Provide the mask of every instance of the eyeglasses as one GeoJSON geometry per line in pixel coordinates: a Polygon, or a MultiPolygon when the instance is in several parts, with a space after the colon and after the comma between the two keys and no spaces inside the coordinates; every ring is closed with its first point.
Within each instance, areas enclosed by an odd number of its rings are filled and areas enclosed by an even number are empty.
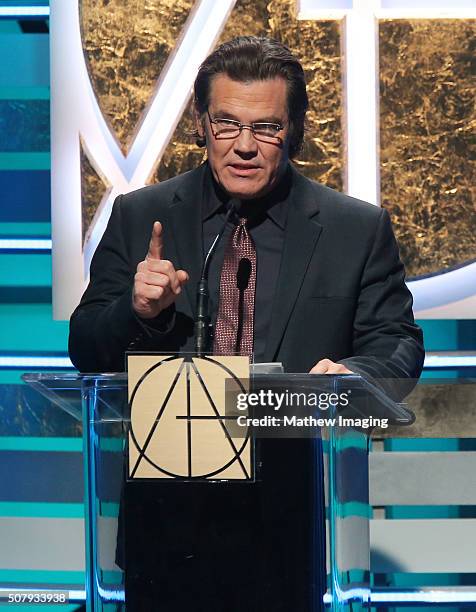
{"type": "Polygon", "coordinates": [[[233,139],[239,136],[244,128],[250,129],[254,137],[258,140],[275,143],[283,141],[277,134],[284,129],[283,125],[276,123],[260,122],[249,124],[243,124],[235,120],[225,118],[211,117],[209,111],[207,110],[208,117],[210,122],[215,128],[214,135],[216,139],[233,139]]]}

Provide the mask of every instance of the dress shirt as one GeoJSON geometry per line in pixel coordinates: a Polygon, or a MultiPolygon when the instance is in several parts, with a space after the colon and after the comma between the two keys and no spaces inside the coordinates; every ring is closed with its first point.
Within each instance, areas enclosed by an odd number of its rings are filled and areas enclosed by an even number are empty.
{"type": "MultiPolygon", "coordinates": [[[[255,362],[263,361],[274,296],[280,269],[281,257],[283,249],[286,221],[292,184],[291,172],[288,168],[278,185],[266,196],[259,199],[242,201],[237,216],[231,218],[227,224],[224,233],[210,264],[209,274],[210,312],[213,325],[215,325],[218,310],[220,277],[226,246],[239,217],[245,217],[249,220],[247,227],[255,245],[257,262],[254,325],[254,343],[253,356],[255,362]]],[[[203,243],[205,255],[223,225],[230,198],[215,181],[209,168],[205,175],[202,201],[203,243]]]]}

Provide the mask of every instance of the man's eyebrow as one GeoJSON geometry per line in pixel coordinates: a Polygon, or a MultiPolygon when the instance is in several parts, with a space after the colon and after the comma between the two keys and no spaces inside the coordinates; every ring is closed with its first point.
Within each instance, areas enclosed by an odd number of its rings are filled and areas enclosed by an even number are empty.
{"type": "Polygon", "coordinates": [[[213,113],[213,117],[223,118],[230,119],[237,121],[239,121],[239,119],[232,113],[222,110],[217,110],[217,111],[213,113]]]}
{"type": "Polygon", "coordinates": [[[283,119],[273,115],[274,116],[267,116],[254,121],[253,123],[271,123],[283,125],[283,119]]]}
{"type": "MultiPolygon", "coordinates": [[[[218,109],[213,115],[214,118],[218,118],[229,119],[237,121],[243,123],[237,116],[230,112],[218,109]]],[[[282,125],[283,123],[283,119],[273,115],[271,116],[266,116],[262,118],[256,119],[251,123],[272,123],[282,125]]]]}

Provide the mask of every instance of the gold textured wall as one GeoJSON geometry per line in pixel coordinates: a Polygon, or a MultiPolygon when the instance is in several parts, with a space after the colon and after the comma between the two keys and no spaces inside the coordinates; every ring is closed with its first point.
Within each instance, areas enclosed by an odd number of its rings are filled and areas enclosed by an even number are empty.
{"type": "Polygon", "coordinates": [[[344,159],[343,128],[342,122],[343,112],[343,101],[341,59],[341,21],[320,21],[310,20],[296,21],[296,0],[273,0],[268,4],[269,16],[269,29],[266,34],[283,42],[291,48],[299,58],[305,71],[310,107],[307,117],[307,128],[304,147],[302,153],[295,161],[301,171],[307,176],[339,190],[343,189],[344,159]]]}
{"type": "MultiPolygon", "coordinates": [[[[410,20],[382,20],[379,25],[380,99],[380,153],[381,201],[391,214],[409,277],[442,271],[476,259],[475,162],[474,130],[476,121],[474,105],[475,85],[470,66],[474,58],[476,25],[474,20],[410,20]]],[[[99,104],[123,151],[127,152],[163,70],[194,4],[193,0],[146,0],[139,2],[120,0],[80,0],[83,45],[90,75],[99,104]]],[[[295,0],[237,0],[218,43],[240,34],[268,35],[284,41],[300,58],[306,71],[311,108],[308,117],[305,145],[295,162],[305,175],[342,190],[344,153],[342,126],[341,22],[337,21],[297,21],[295,0]]],[[[190,102],[149,182],[162,181],[196,166],[203,160],[205,152],[196,146],[192,135],[194,128],[190,102]]],[[[84,235],[104,193],[104,184],[84,155],[82,172],[84,235]]]]}
{"type": "MultiPolygon", "coordinates": [[[[149,0],[132,2],[125,0],[79,0],[82,42],[89,75],[100,108],[123,153],[127,153],[139,126],[144,112],[155,90],[162,70],[173,49],[193,5],[193,0],[149,0]]],[[[105,193],[105,186],[82,148],[81,153],[81,172],[82,234],[84,243],[94,216],[105,193]]]]}
{"type": "MultiPolygon", "coordinates": [[[[146,0],[142,2],[127,2],[123,0],[80,0],[80,18],[84,51],[90,77],[100,107],[124,153],[128,150],[159,79],[161,71],[174,48],[181,31],[194,5],[193,0],[146,0]]],[[[237,0],[218,43],[240,34],[269,35],[281,40],[297,53],[305,67],[311,105],[303,151],[295,161],[305,174],[340,190],[343,184],[343,151],[341,122],[342,106],[340,46],[340,22],[296,21],[295,0],[237,0]]],[[[198,148],[192,135],[194,128],[190,102],[163,155],[150,178],[150,182],[162,181],[197,166],[204,158],[204,150],[198,148]]],[[[85,156],[82,171],[83,199],[83,218],[86,225],[91,220],[103,195],[104,186],[95,194],[94,188],[99,178],[85,156]]],[[[87,229],[85,224],[83,237],[87,229]]]]}
{"type": "MultiPolygon", "coordinates": [[[[296,16],[296,1],[291,0],[237,0],[217,45],[238,35],[266,35],[280,40],[292,49],[301,60],[306,73],[310,102],[304,148],[295,161],[303,173],[332,187],[343,189],[343,148],[341,119],[342,113],[341,60],[340,46],[341,26],[340,21],[297,21],[296,16]]],[[[197,148],[191,135],[193,131],[192,106],[190,102],[161,159],[151,182],[162,181],[194,167],[204,159],[204,151],[197,148]]]]}
{"type": "Polygon", "coordinates": [[[80,0],[80,19],[83,49],[88,66],[88,70],[99,105],[123,151],[127,152],[140,121],[142,114],[156,87],[158,78],[190,12],[194,0],[80,0]]]}
{"type": "Polygon", "coordinates": [[[476,158],[475,137],[476,117],[475,104],[474,52],[476,45],[476,20],[424,20],[384,20],[379,25],[380,67],[380,90],[381,201],[391,214],[408,276],[426,275],[461,265],[476,258],[476,158]]]}
{"type": "Polygon", "coordinates": [[[81,193],[82,231],[82,239],[84,244],[93,220],[95,214],[102,200],[109,191],[111,187],[104,176],[96,170],[88,155],[86,147],[81,138],[80,143],[81,183],[81,193]]]}

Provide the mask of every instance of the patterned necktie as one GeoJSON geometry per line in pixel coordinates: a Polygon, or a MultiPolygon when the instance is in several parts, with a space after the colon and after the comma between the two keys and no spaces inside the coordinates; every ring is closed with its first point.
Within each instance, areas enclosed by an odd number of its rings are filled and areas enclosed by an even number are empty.
{"type": "Polygon", "coordinates": [[[214,338],[214,353],[224,355],[231,354],[252,355],[253,347],[254,308],[256,277],[256,253],[255,246],[246,226],[246,218],[240,218],[239,223],[235,228],[226,247],[223,265],[220,280],[220,288],[219,305],[214,338]]]}

